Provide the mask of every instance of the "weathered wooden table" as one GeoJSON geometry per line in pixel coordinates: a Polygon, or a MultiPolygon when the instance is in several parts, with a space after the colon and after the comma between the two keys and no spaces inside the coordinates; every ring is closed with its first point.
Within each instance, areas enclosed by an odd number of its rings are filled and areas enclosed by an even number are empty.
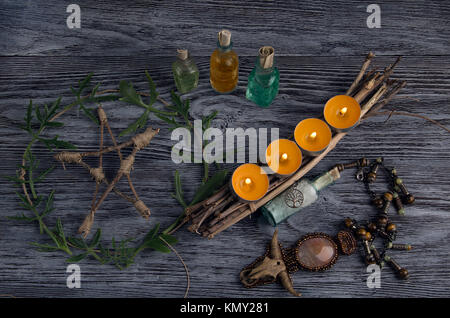
{"type": "MultiPolygon", "coordinates": [[[[382,67],[401,55],[405,56],[392,77],[408,81],[407,87],[386,108],[424,114],[450,127],[449,3],[435,1],[381,1],[381,28],[367,28],[367,5],[357,1],[292,1],[288,2],[174,1],[77,1],[81,9],[81,29],[68,29],[66,8],[72,1],[5,1],[0,4],[0,175],[13,175],[29,137],[20,128],[29,99],[40,105],[62,95],[64,106],[74,100],[69,88],[90,72],[94,72],[93,82],[102,82],[102,88],[116,88],[120,79],[131,80],[139,91],[147,89],[144,70],[149,70],[164,98],[174,86],[170,69],[177,47],[188,47],[196,58],[200,71],[200,88],[186,96],[192,100],[192,117],[219,110],[214,127],[279,127],[281,136],[287,137],[301,119],[320,115],[324,103],[329,97],[346,91],[368,51],[376,52],[375,64],[382,67]],[[245,99],[246,78],[254,64],[254,56],[261,45],[274,45],[281,76],[279,95],[269,109],[260,109],[245,99]],[[215,47],[217,33],[223,26],[232,30],[235,49],[240,56],[239,86],[231,95],[217,95],[209,85],[209,55],[215,47]]],[[[383,156],[388,165],[395,165],[417,200],[416,204],[407,208],[405,217],[392,216],[399,228],[399,241],[414,244],[412,252],[396,252],[396,259],[412,273],[409,281],[398,281],[390,269],[383,270],[379,290],[366,287],[367,270],[358,255],[342,257],[331,270],[321,273],[300,272],[293,276],[294,285],[306,297],[409,297],[450,296],[450,248],[448,243],[450,226],[450,177],[448,165],[450,158],[450,134],[420,118],[393,116],[387,123],[384,118],[371,119],[353,131],[308,176],[312,176],[337,163],[358,158],[383,156]]],[[[5,219],[21,212],[11,183],[2,178],[0,182],[1,207],[0,230],[0,294],[39,297],[182,297],[186,283],[184,269],[175,255],[146,251],[137,257],[136,263],[124,271],[89,260],[81,262],[81,289],[67,289],[65,256],[59,253],[41,253],[30,247],[29,242],[46,242],[35,224],[16,222],[5,219]]],[[[257,214],[239,223],[212,240],[207,240],[182,229],[175,234],[181,242],[175,246],[189,267],[191,278],[190,296],[283,297],[289,295],[277,284],[251,290],[243,289],[238,278],[239,270],[263,251],[272,231],[257,214]]],[[[136,158],[135,186],[154,213],[149,221],[142,220],[134,210],[112,195],[96,215],[96,225],[102,228],[106,238],[140,237],[157,222],[167,227],[182,211],[171,195],[175,168],[180,171],[186,197],[190,198],[202,179],[201,165],[172,163],[170,154],[172,143],[167,125],[152,116],[150,123],[162,131],[136,158]]],[[[314,231],[336,234],[344,217],[366,220],[377,212],[368,203],[364,189],[349,172],[335,185],[322,192],[319,202],[280,225],[280,241],[285,245],[293,244],[301,235],[314,231]]],[[[62,217],[66,232],[75,233],[88,210],[94,185],[83,169],[72,166],[66,171],[58,166],[39,188],[44,194],[55,188],[55,215],[62,217]]],[[[59,129],[61,137],[74,143],[83,151],[97,148],[97,129],[85,118],[74,111],[64,116],[65,129],[59,129]]],[[[136,119],[142,110],[120,102],[104,103],[114,132],[118,133],[136,119]]],[[[51,154],[41,144],[32,149],[45,167],[54,164],[51,154]]],[[[114,162],[107,165],[109,176],[117,167],[114,162]]]]}

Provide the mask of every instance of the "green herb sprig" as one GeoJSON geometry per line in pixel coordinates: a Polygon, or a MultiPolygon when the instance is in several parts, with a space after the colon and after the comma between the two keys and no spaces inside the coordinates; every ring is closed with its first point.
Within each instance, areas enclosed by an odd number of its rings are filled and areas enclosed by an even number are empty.
{"type": "Polygon", "coordinates": [[[53,252],[62,251],[69,255],[68,262],[78,262],[89,256],[97,260],[102,264],[111,263],[121,269],[125,268],[132,264],[137,254],[148,248],[165,253],[171,252],[167,245],[177,244],[177,239],[167,233],[159,232],[159,223],[153,227],[136,247],[130,247],[129,243],[135,239],[127,239],[116,241],[113,237],[110,249],[101,244],[102,232],[100,228],[89,242],[81,238],[66,236],[61,219],[57,218],[55,227],[50,229],[45,221],[54,209],[53,205],[55,190],[51,191],[47,196],[38,194],[35,185],[43,180],[53,170],[53,166],[39,173],[38,174],[39,164],[32,152],[32,146],[37,142],[41,142],[51,151],[58,149],[76,149],[75,145],[60,139],[58,135],[51,137],[44,135],[44,130],[63,127],[63,123],[55,120],[70,110],[77,106],[89,119],[98,124],[98,120],[94,114],[94,109],[88,108],[87,104],[118,100],[145,107],[147,115],[144,125],[147,120],[149,112],[170,116],[176,114],[160,111],[152,106],[158,96],[150,76],[146,72],[150,86],[150,100],[148,104],[144,103],[139,95],[134,96],[132,86],[122,82],[118,90],[106,90],[98,92],[100,84],[95,85],[89,94],[83,95],[91,81],[92,73],[79,82],[78,88],[70,87],[77,100],[61,109],[61,96],[51,104],[41,107],[30,102],[25,115],[25,125],[21,126],[31,137],[22,157],[22,162],[19,166],[15,176],[7,178],[23,191],[16,193],[21,202],[20,206],[29,212],[28,216],[24,213],[7,218],[14,220],[39,223],[40,234],[45,234],[50,238],[50,243],[41,243],[35,242],[29,243],[41,252],[53,252]],[[117,92],[121,94],[106,94],[117,92]]]}

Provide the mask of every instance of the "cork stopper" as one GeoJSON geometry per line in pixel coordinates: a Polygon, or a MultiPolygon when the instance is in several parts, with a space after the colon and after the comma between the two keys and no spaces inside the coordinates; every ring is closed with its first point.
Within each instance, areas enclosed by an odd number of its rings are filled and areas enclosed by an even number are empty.
{"type": "Polygon", "coordinates": [[[335,167],[333,169],[329,171],[329,173],[334,181],[335,181],[340,178],[340,174],[338,169],[339,168],[335,167]]]}
{"type": "Polygon", "coordinates": [[[259,49],[259,58],[261,67],[265,69],[270,68],[273,66],[274,52],[274,48],[270,46],[264,46],[259,49]]]}
{"type": "Polygon", "coordinates": [[[177,54],[178,58],[182,60],[186,60],[188,57],[188,50],[186,49],[177,49],[177,54]]]}
{"type": "Polygon", "coordinates": [[[231,41],[231,32],[228,30],[224,29],[218,33],[218,40],[221,46],[223,47],[227,47],[230,45],[231,41]]]}

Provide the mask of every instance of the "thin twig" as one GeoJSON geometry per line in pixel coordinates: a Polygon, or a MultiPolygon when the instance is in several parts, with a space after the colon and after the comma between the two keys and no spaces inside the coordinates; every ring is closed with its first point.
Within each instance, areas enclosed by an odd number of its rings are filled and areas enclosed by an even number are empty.
{"type": "Polygon", "coordinates": [[[384,111],[379,111],[374,113],[373,116],[384,115],[388,115],[388,117],[385,122],[387,122],[393,115],[406,116],[418,118],[426,120],[449,132],[450,132],[450,129],[440,123],[439,122],[428,117],[423,115],[409,112],[392,110],[388,110],[384,111]]]}
{"type": "Polygon", "coordinates": [[[160,236],[159,238],[174,252],[179,259],[183,265],[185,269],[187,278],[187,285],[185,293],[184,298],[187,298],[190,286],[190,277],[188,268],[182,257],[179,254],[174,247],[170,246],[172,245],[170,244],[160,236]]]}

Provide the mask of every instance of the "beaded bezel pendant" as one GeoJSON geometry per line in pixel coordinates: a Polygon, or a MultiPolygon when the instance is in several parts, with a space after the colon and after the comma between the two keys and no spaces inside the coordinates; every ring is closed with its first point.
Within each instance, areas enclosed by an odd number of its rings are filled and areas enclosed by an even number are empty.
{"type": "Polygon", "coordinates": [[[295,249],[295,254],[297,263],[299,264],[301,268],[311,271],[321,271],[326,270],[332,267],[336,262],[339,256],[338,246],[330,235],[319,232],[311,233],[304,235],[301,239],[297,241],[295,249]],[[317,266],[312,266],[307,264],[300,256],[300,250],[304,244],[313,239],[319,239],[326,239],[330,245],[333,249],[333,255],[330,260],[323,265],[317,266]]]}

